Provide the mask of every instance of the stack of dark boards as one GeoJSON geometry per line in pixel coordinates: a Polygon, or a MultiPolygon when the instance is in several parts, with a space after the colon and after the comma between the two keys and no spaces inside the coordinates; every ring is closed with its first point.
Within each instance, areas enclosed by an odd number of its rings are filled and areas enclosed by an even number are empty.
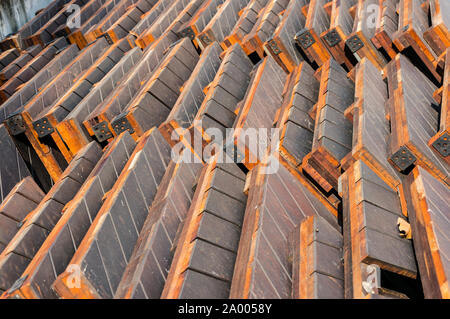
{"type": "Polygon", "coordinates": [[[231,298],[356,299],[391,299],[450,298],[450,98],[450,1],[442,0],[54,0],[17,31],[0,42],[0,298],[126,299],[231,298]]]}

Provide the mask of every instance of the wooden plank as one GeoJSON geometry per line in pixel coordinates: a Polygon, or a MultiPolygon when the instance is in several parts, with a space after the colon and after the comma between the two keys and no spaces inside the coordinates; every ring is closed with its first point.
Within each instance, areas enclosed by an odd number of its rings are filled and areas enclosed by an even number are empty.
{"type": "MultiPolygon", "coordinates": [[[[112,187],[126,164],[136,145],[134,141],[128,133],[124,133],[111,144],[96,165],[77,194],[66,207],[64,215],[58,221],[20,278],[7,293],[7,298],[57,298],[58,296],[51,286],[56,279],[67,267],[75,252],[103,204],[107,200],[109,191],[112,187]]],[[[107,275],[99,271],[98,277],[107,275]]]]}
{"type": "Polygon", "coordinates": [[[348,54],[345,49],[345,42],[353,30],[354,20],[350,12],[350,8],[356,4],[356,0],[343,1],[337,0],[333,0],[327,4],[332,4],[331,8],[330,25],[329,30],[324,31],[320,36],[322,40],[322,42],[336,61],[340,64],[345,64],[348,70],[353,69],[354,61],[348,54]]]}
{"type": "Polygon", "coordinates": [[[430,174],[419,165],[413,171],[406,179],[405,184],[406,184],[409,213],[412,233],[419,271],[421,276],[422,285],[425,298],[449,298],[449,287],[448,279],[450,272],[449,246],[448,231],[450,224],[448,217],[449,205],[448,201],[449,191],[448,186],[442,183],[430,174]]]}
{"type": "Polygon", "coordinates": [[[205,96],[204,88],[213,81],[222,61],[220,55],[222,51],[220,47],[217,43],[213,43],[203,51],[197,64],[191,75],[182,88],[182,90],[175,104],[164,122],[160,125],[159,129],[165,138],[172,146],[179,141],[184,131],[191,126],[201,106],[205,96]]]}
{"type": "Polygon", "coordinates": [[[351,275],[347,279],[346,285],[352,285],[346,298],[363,298],[370,293],[372,288],[379,294],[392,294],[383,287],[367,287],[366,278],[366,267],[375,265],[388,272],[392,272],[408,278],[416,278],[417,272],[414,254],[411,241],[400,237],[397,225],[399,219],[403,219],[399,196],[379,177],[367,166],[362,161],[356,161],[345,173],[347,181],[341,180],[348,185],[342,184],[340,192],[342,195],[348,188],[349,196],[344,196],[342,200],[346,201],[345,221],[350,224],[344,228],[345,248],[345,262],[352,262],[346,270],[351,270],[351,275]]]}
{"type": "Polygon", "coordinates": [[[182,298],[228,298],[242,224],[237,224],[227,219],[227,211],[234,211],[238,220],[242,220],[246,201],[246,197],[243,191],[245,180],[245,175],[234,163],[226,164],[217,164],[217,156],[213,161],[204,168],[190,207],[185,219],[178,241],[173,259],[161,297],[165,299],[182,298]],[[220,202],[217,202],[217,196],[212,195],[219,191],[222,197],[220,202]],[[218,205],[224,208],[220,210],[212,209],[218,205]],[[201,274],[202,280],[195,280],[201,274]]]}
{"type": "Polygon", "coordinates": [[[33,58],[25,65],[11,77],[11,78],[1,85],[0,90],[0,98],[3,102],[13,95],[18,88],[22,85],[30,80],[37,74],[54,59],[57,53],[67,47],[67,41],[63,38],[58,38],[51,43],[43,50],[33,58]]]}
{"type": "Polygon", "coordinates": [[[376,28],[376,23],[373,22],[373,15],[377,13],[379,4],[379,0],[366,0],[368,1],[358,0],[357,9],[353,31],[346,41],[346,46],[355,57],[359,60],[365,57],[371,61],[375,66],[381,70],[383,69],[387,62],[385,57],[380,53],[374,45],[371,40],[375,36],[376,28]]]}
{"type": "Polygon", "coordinates": [[[263,11],[261,11],[257,21],[250,32],[248,33],[242,41],[242,46],[245,52],[249,55],[255,52],[260,58],[264,58],[264,43],[268,40],[273,36],[275,30],[280,22],[279,14],[287,8],[289,1],[284,0],[274,1],[276,0],[271,0],[267,5],[263,11]]]}
{"type": "Polygon", "coordinates": [[[279,119],[276,127],[280,129],[280,134],[279,151],[281,156],[294,167],[299,169],[303,159],[311,150],[314,132],[314,119],[311,118],[308,112],[311,110],[318,99],[320,84],[314,77],[314,71],[306,62],[302,62],[299,66],[295,68],[291,81],[291,89],[287,91],[280,113],[279,119]]]}
{"type": "Polygon", "coordinates": [[[127,129],[132,136],[136,138],[142,135],[153,126],[159,126],[167,117],[178,98],[180,93],[180,89],[188,79],[197,64],[199,57],[192,43],[188,38],[184,38],[174,46],[164,59],[142,86],[135,96],[122,111],[111,120],[110,125],[115,136],[127,129]]]}
{"type": "Polygon", "coordinates": [[[268,0],[251,0],[247,6],[240,12],[239,18],[229,36],[225,37],[223,42],[222,47],[230,47],[236,43],[240,43],[242,46],[242,41],[247,34],[250,33],[253,27],[258,20],[260,13],[264,11],[264,7],[268,4],[268,0]]]}
{"type": "Polygon", "coordinates": [[[232,139],[238,150],[242,155],[240,161],[250,169],[264,156],[260,150],[265,151],[265,145],[269,145],[272,132],[271,131],[276,114],[281,106],[282,102],[282,93],[288,76],[272,57],[268,56],[261,62],[255,70],[235,121],[233,125],[234,133],[232,139]],[[246,136],[250,133],[250,138],[247,143],[246,136]]]}
{"type": "Polygon", "coordinates": [[[42,199],[34,210],[30,212],[21,222],[17,233],[11,240],[0,255],[0,281],[7,291],[22,274],[60,218],[65,205],[74,197],[84,181],[90,173],[102,154],[102,150],[96,142],[92,142],[78,153],[64,173],[61,178],[42,199]],[[17,263],[18,258],[21,262],[17,263]]]}
{"type": "Polygon", "coordinates": [[[436,54],[439,56],[445,52],[450,46],[450,37],[449,33],[450,19],[450,6],[448,1],[442,0],[432,0],[428,2],[430,7],[431,24],[430,28],[423,33],[423,37],[428,43],[436,54]]]}
{"type": "Polygon", "coordinates": [[[300,48],[305,54],[311,63],[315,63],[317,67],[321,66],[330,58],[330,54],[320,37],[322,33],[328,30],[330,26],[330,19],[324,7],[330,0],[311,0],[308,7],[305,28],[299,31],[295,36],[295,40],[300,48]]]}
{"type": "Polygon", "coordinates": [[[439,115],[437,111],[431,106],[435,102],[433,98],[433,94],[437,87],[422,74],[415,67],[407,58],[402,55],[398,55],[391,63],[395,64],[394,70],[397,74],[397,83],[388,83],[395,86],[393,111],[390,115],[392,128],[389,155],[389,160],[397,170],[402,171],[409,168],[413,165],[420,165],[436,177],[449,184],[449,164],[429,148],[428,143],[431,137],[435,135],[438,127],[439,115]]]}
{"type": "Polygon", "coordinates": [[[300,64],[303,60],[300,53],[296,47],[293,38],[298,31],[304,28],[306,20],[302,13],[301,8],[309,1],[291,1],[287,6],[285,12],[284,12],[280,22],[274,32],[273,36],[264,43],[264,50],[274,58],[288,73],[292,72],[294,68],[300,64]]]}
{"type": "Polygon", "coordinates": [[[314,180],[322,187],[325,192],[329,192],[333,189],[337,190],[337,183],[340,172],[340,161],[352,150],[352,126],[344,114],[345,109],[354,102],[354,84],[351,80],[346,78],[346,71],[332,58],[322,66],[319,96],[317,104],[312,151],[303,159],[302,168],[314,180]]]}
{"type": "Polygon", "coordinates": [[[290,298],[292,291],[292,272],[289,265],[288,256],[288,236],[306,217],[317,214],[326,219],[333,227],[338,228],[337,221],[333,215],[337,213],[332,207],[319,200],[301,178],[296,177],[292,174],[282,164],[274,174],[266,174],[266,164],[261,163],[253,168],[251,181],[239,248],[236,260],[236,265],[232,282],[230,298],[290,298]]]}
{"type": "Polygon", "coordinates": [[[41,52],[43,48],[39,45],[35,45],[26,49],[26,50],[22,52],[20,56],[15,59],[7,66],[1,70],[0,75],[0,82],[4,83],[14,76],[18,72],[31,60],[41,52]]]}
{"type": "Polygon", "coordinates": [[[202,50],[211,43],[215,41],[222,43],[224,39],[228,36],[234,27],[237,22],[238,18],[238,12],[242,9],[247,6],[249,0],[231,0],[225,2],[218,7],[218,11],[200,33],[196,36],[197,42],[202,50]]]}
{"type": "Polygon", "coordinates": [[[171,157],[171,149],[157,129],[153,128],[146,133],[140,140],[111,190],[84,237],[70,261],[68,269],[61,273],[53,284],[54,289],[61,298],[113,298],[130,258],[152,203],[171,157]],[[81,268],[80,277],[80,287],[74,287],[71,283],[71,277],[73,264],[81,268]],[[106,278],[98,277],[98,273],[106,273],[106,278]]]}
{"type": "Polygon", "coordinates": [[[449,97],[450,81],[450,49],[447,49],[446,54],[444,74],[442,86],[441,101],[441,106],[438,132],[428,141],[428,145],[442,157],[446,160],[449,156],[448,141],[450,133],[450,113],[449,109],[450,101],[449,97]]]}
{"type": "MultiPolygon", "coordinates": [[[[138,239],[137,243],[115,295],[115,299],[142,298],[139,290],[143,291],[144,298],[160,298],[172,262],[173,254],[179,241],[179,231],[182,227],[193,198],[196,183],[200,177],[203,165],[202,163],[187,162],[183,160],[177,163],[172,160],[164,176],[138,239]]],[[[192,155],[188,149],[181,155],[183,159],[192,159],[192,155]]]]}
{"type": "Polygon", "coordinates": [[[1,53],[0,56],[0,71],[2,70],[15,60],[17,58],[20,56],[20,52],[19,50],[15,48],[12,48],[8,50],[1,53]]]}
{"type": "MultiPolygon", "coordinates": [[[[138,38],[149,28],[153,25],[153,24],[164,11],[171,6],[174,0],[159,0],[157,1],[151,0],[151,5],[150,9],[146,10],[144,15],[141,16],[141,20],[136,24],[136,26],[129,32],[138,38]]],[[[176,30],[173,31],[176,32],[176,30]]]]}
{"type": "Polygon", "coordinates": [[[292,294],[294,299],[343,299],[344,293],[344,270],[342,260],[342,235],[339,229],[334,228],[324,219],[317,215],[313,215],[304,219],[295,231],[295,235],[300,237],[295,239],[298,245],[294,247],[294,254],[299,255],[295,258],[300,261],[292,271],[298,273],[292,278],[296,278],[297,282],[293,282],[293,289],[292,294]]]}
{"type": "Polygon", "coordinates": [[[394,58],[398,51],[393,41],[394,35],[398,31],[399,17],[397,10],[399,0],[383,0],[380,4],[380,13],[377,22],[376,31],[374,37],[372,38],[372,42],[376,48],[380,50],[383,49],[389,57],[390,59],[394,58]]]}
{"type": "Polygon", "coordinates": [[[424,33],[428,28],[428,17],[426,12],[421,7],[421,1],[417,0],[400,0],[399,7],[399,20],[398,31],[394,36],[394,44],[401,52],[410,47],[419,58],[425,65],[427,69],[431,74],[430,77],[440,83],[442,76],[436,71],[437,55],[430,46],[424,39],[424,33]]]}
{"type": "MultiPolygon", "coordinates": [[[[2,230],[0,234],[0,241],[2,245],[7,246],[18,230],[17,226],[26,216],[30,212],[35,209],[44,196],[43,192],[40,188],[34,181],[32,177],[27,176],[14,186],[14,187],[4,199],[0,207],[0,225],[2,230]]],[[[0,286],[5,290],[9,288],[0,280],[0,286]]]]}

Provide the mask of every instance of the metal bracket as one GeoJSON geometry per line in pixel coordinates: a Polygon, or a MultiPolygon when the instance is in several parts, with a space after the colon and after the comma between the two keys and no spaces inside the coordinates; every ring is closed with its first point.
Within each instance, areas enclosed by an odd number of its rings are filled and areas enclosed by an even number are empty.
{"type": "Polygon", "coordinates": [[[445,157],[449,156],[449,149],[450,135],[446,132],[440,136],[432,145],[443,157],[445,157]]]}
{"type": "Polygon", "coordinates": [[[361,264],[362,276],[362,285],[363,289],[366,294],[378,294],[378,292],[381,287],[381,271],[379,266],[374,264],[369,265],[363,264],[361,264]]]}
{"type": "Polygon", "coordinates": [[[316,42],[309,30],[305,29],[296,34],[294,38],[297,43],[304,49],[306,50],[316,42]]]}
{"type": "Polygon", "coordinates": [[[26,280],[28,276],[27,274],[26,276],[22,277],[15,281],[13,285],[12,285],[8,291],[8,294],[10,294],[17,290],[21,288],[23,284],[26,280]]]}
{"type": "Polygon", "coordinates": [[[98,39],[104,37],[109,45],[113,45],[114,43],[113,41],[108,33],[106,33],[102,34],[102,35],[98,37],[98,39]]]}
{"type": "Polygon", "coordinates": [[[49,120],[45,117],[42,118],[34,122],[33,123],[33,127],[34,129],[37,133],[39,138],[45,137],[54,132],[54,129],[49,120]]]}
{"type": "Polygon", "coordinates": [[[277,55],[281,53],[282,52],[279,48],[277,44],[273,39],[274,38],[272,38],[267,41],[268,45],[270,48],[273,54],[277,55]]]}
{"type": "Polygon", "coordinates": [[[13,136],[18,135],[25,132],[26,129],[25,124],[23,118],[21,114],[15,114],[8,118],[5,123],[8,128],[10,132],[13,136]]]}
{"type": "Polygon", "coordinates": [[[212,43],[211,39],[209,38],[207,34],[203,34],[199,36],[199,40],[202,42],[205,47],[211,43],[212,43]]]}
{"type": "Polygon", "coordinates": [[[187,37],[193,40],[195,39],[195,34],[192,28],[193,27],[188,27],[179,32],[180,39],[181,38],[187,37]]]}
{"type": "Polygon", "coordinates": [[[334,47],[335,46],[342,41],[342,40],[338,32],[334,29],[331,29],[327,34],[326,33],[324,37],[330,47],[334,47]]]}
{"type": "Polygon", "coordinates": [[[354,35],[347,40],[346,44],[352,53],[354,53],[361,49],[363,46],[364,48],[364,44],[362,41],[358,36],[359,35],[354,35]]]}
{"type": "Polygon", "coordinates": [[[123,116],[114,121],[111,125],[116,134],[116,135],[120,135],[122,132],[129,131],[130,134],[133,134],[135,132],[125,115],[123,115],[123,116]]]}
{"type": "Polygon", "coordinates": [[[399,149],[399,150],[390,157],[391,161],[402,171],[406,170],[408,168],[415,163],[417,159],[416,158],[407,147],[403,146],[399,149]]]}
{"type": "Polygon", "coordinates": [[[106,121],[103,121],[93,126],[93,130],[97,140],[101,143],[111,138],[113,138],[113,135],[111,131],[109,130],[108,125],[106,121]]]}

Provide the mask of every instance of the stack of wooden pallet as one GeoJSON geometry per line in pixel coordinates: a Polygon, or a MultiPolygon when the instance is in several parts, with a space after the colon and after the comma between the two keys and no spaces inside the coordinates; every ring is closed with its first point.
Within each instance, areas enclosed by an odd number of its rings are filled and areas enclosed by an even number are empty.
{"type": "Polygon", "coordinates": [[[14,35],[0,41],[0,298],[432,298],[450,298],[450,162],[449,158],[450,118],[450,1],[440,0],[54,0],[14,35]]]}

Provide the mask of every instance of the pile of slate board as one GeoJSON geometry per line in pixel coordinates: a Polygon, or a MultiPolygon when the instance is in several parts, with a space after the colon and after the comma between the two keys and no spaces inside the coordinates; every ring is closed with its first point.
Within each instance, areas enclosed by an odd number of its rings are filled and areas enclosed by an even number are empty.
{"type": "Polygon", "coordinates": [[[450,121],[450,0],[54,0],[15,34],[0,41],[0,298],[348,298],[450,298],[450,168],[449,155],[450,121]],[[249,132],[257,132],[258,153],[250,142],[249,132]],[[216,136],[229,132],[234,128],[224,144],[216,136]]]}

